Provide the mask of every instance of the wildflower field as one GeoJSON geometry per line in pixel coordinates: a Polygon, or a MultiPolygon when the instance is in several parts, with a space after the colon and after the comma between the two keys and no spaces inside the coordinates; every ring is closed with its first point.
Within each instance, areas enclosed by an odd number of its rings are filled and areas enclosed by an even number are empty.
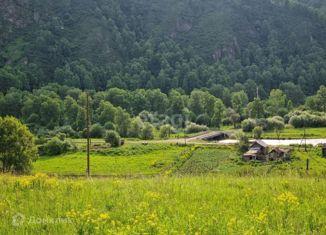
{"type": "Polygon", "coordinates": [[[0,182],[2,191],[0,195],[0,234],[175,234],[326,234],[326,180],[314,178],[280,177],[225,177],[221,176],[185,177],[158,177],[143,179],[95,179],[91,180],[79,179],[63,179],[51,178],[43,174],[37,174],[33,176],[14,177],[10,176],[0,176],[0,182]]]}
{"type": "Polygon", "coordinates": [[[50,157],[41,157],[34,165],[34,173],[29,176],[16,176],[0,175],[1,192],[0,197],[0,234],[137,234],[287,234],[326,234],[326,159],[322,158],[320,148],[310,148],[307,152],[294,147],[291,162],[270,162],[262,163],[241,161],[239,155],[234,146],[180,146],[169,144],[155,144],[143,145],[128,144],[120,148],[92,151],[91,158],[91,169],[94,177],[90,179],[84,178],[85,152],[79,152],[50,157]],[[310,170],[305,171],[306,158],[310,158],[310,170]]]}

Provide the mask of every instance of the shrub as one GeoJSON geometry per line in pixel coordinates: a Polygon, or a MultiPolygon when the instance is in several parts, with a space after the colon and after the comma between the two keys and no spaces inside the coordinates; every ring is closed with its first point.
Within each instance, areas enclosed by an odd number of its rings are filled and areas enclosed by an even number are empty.
{"type": "Polygon", "coordinates": [[[249,140],[246,134],[242,132],[239,132],[237,135],[237,141],[238,139],[237,147],[239,152],[244,152],[248,150],[249,146],[249,140]]]}
{"type": "Polygon", "coordinates": [[[92,126],[90,132],[91,137],[94,138],[102,138],[104,134],[104,130],[105,131],[103,127],[99,124],[95,124],[93,125],[92,126]]]}
{"type": "Polygon", "coordinates": [[[250,132],[254,129],[256,125],[256,121],[253,119],[246,119],[242,122],[241,127],[242,125],[242,130],[245,132],[250,132]]]}
{"type": "Polygon", "coordinates": [[[40,148],[40,153],[43,155],[53,156],[62,154],[63,153],[76,150],[76,146],[71,142],[66,140],[61,140],[57,137],[54,137],[51,139],[45,144],[40,148]]]}
{"type": "Polygon", "coordinates": [[[139,138],[141,134],[142,129],[144,126],[144,124],[140,118],[139,117],[132,120],[130,127],[128,131],[128,136],[134,138],[139,138]]]}
{"type": "Polygon", "coordinates": [[[309,127],[326,127],[326,115],[319,115],[305,112],[297,115],[294,115],[290,118],[289,123],[290,124],[294,127],[296,128],[309,127]]]}
{"type": "Polygon", "coordinates": [[[154,139],[154,127],[149,123],[145,123],[143,129],[142,127],[141,139],[145,140],[149,140],[154,139]]]}
{"type": "Polygon", "coordinates": [[[173,130],[172,126],[167,124],[168,125],[164,125],[160,127],[160,138],[169,138],[171,133],[173,132],[173,130]]]}
{"type": "Polygon", "coordinates": [[[268,126],[269,130],[274,130],[277,135],[278,139],[280,138],[281,133],[285,127],[285,125],[283,119],[283,118],[276,116],[275,117],[269,118],[267,119],[268,123],[268,126]]]}
{"type": "Polygon", "coordinates": [[[54,135],[57,135],[59,133],[63,133],[67,136],[65,137],[75,138],[73,137],[78,137],[78,133],[77,135],[76,131],[74,131],[72,127],[68,125],[66,125],[64,126],[55,128],[54,133],[54,135]]]}
{"type": "Polygon", "coordinates": [[[208,129],[208,127],[204,125],[198,125],[194,123],[189,123],[186,127],[185,132],[188,134],[201,132],[209,130],[208,129]]]}
{"type": "Polygon", "coordinates": [[[285,126],[283,118],[276,116],[275,117],[269,118],[267,120],[267,129],[270,130],[280,129],[284,129],[285,126]]]}
{"type": "Polygon", "coordinates": [[[66,134],[62,133],[58,133],[56,136],[62,141],[64,141],[66,138],[66,134]]]}
{"type": "Polygon", "coordinates": [[[262,134],[263,132],[263,128],[259,126],[257,126],[253,129],[252,133],[253,131],[253,138],[257,139],[261,139],[262,134]]]}
{"type": "Polygon", "coordinates": [[[121,138],[119,134],[116,131],[110,130],[108,131],[107,132],[105,137],[105,141],[111,145],[111,147],[119,147],[121,144],[121,138]]]}

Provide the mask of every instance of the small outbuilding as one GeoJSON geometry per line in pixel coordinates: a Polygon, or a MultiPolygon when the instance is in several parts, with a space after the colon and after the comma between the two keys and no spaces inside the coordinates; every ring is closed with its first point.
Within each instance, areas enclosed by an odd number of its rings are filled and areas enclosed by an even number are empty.
{"type": "Polygon", "coordinates": [[[243,158],[244,161],[256,160],[259,161],[266,161],[268,156],[268,146],[265,142],[261,140],[258,140],[254,142],[249,149],[249,151],[244,154],[242,158],[243,158]]]}
{"type": "Polygon", "coordinates": [[[201,139],[205,141],[218,141],[223,140],[229,138],[229,135],[223,132],[214,132],[210,133],[202,137],[201,139]]]}
{"type": "Polygon", "coordinates": [[[290,151],[291,151],[290,149],[274,148],[270,151],[270,152],[268,156],[268,158],[270,161],[281,160],[289,160],[290,158],[290,151]]]}

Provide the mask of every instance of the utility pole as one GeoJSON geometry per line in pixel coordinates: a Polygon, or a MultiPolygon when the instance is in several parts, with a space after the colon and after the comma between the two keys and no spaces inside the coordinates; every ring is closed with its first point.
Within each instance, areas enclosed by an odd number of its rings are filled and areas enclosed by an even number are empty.
{"type": "Polygon", "coordinates": [[[306,127],[304,127],[304,134],[305,148],[305,152],[307,152],[307,146],[306,141],[307,143],[306,138],[306,127]]]}
{"type": "Polygon", "coordinates": [[[257,99],[261,98],[259,96],[259,87],[257,85],[256,89],[257,95],[257,99]]]}
{"type": "Polygon", "coordinates": [[[90,146],[91,142],[90,135],[90,108],[89,99],[89,95],[90,94],[86,93],[86,123],[87,141],[87,167],[86,172],[88,179],[90,176],[90,146]]]}

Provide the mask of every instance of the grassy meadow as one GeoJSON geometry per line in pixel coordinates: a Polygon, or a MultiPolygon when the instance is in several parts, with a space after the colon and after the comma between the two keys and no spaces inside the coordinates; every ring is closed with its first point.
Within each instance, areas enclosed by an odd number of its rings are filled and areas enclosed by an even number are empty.
{"type": "MultiPolygon", "coordinates": [[[[324,199],[326,192],[326,159],[322,158],[320,148],[309,148],[307,153],[293,146],[292,161],[259,163],[255,162],[243,162],[234,146],[204,146],[149,143],[145,145],[139,143],[126,143],[122,148],[103,149],[92,148],[91,157],[91,171],[94,177],[90,179],[85,179],[86,154],[82,151],[53,157],[45,156],[35,162],[33,175],[16,177],[7,175],[0,176],[2,191],[0,198],[0,234],[116,234],[237,234],[326,234],[326,203],[324,199]],[[305,170],[306,158],[310,158],[310,171],[305,170]]],[[[85,145],[82,140],[78,146],[85,145]]]]}
{"type": "MultiPolygon", "coordinates": [[[[298,139],[303,138],[304,133],[304,129],[302,128],[285,128],[281,134],[280,138],[285,139],[298,139]]],[[[326,128],[306,128],[306,138],[311,139],[313,139],[326,138],[326,128]]],[[[276,139],[278,138],[276,133],[272,131],[268,131],[263,133],[263,138],[272,139],[276,139]]]]}
{"type": "Polygon", "coordinates": [[[179,234],[326,234],[326,203],[324,199],[326,192],[326,181],[310,178],[304,178],[290,177],[286,178],[274,177],[215,177],[211,176],[195,177],[159,177],[144,179],[97,179],[91,180],[50,178],[42,174],[22,177],[0,176],[2,191],[0,197],[0,212],[1,216],[0,229],[0,234],[179,234]]]}
{"type": "MultiPolygon", "coordinates": [[[[120,148],[94,151],[91,154],[90,166],[93,175],[127,176],[146,175],[151,175],[161,173],[178,160],[178,158],[183,149],[184,148],[174,145],[170,145],[156,144],[144,146],[140,144],[129,144],[120,148]]],[[[70,153],[58,156],[50,157],[45,156],[40,158],[34,165],[34,172],[40,172],[49,174],[68,175],[85,175],[86,169],[86,152],[77,152],[75,153],[70,153]]]]}
{"type": "MultiPolygon", "coordinates": [[[[204,175],[208,174],[238,176],[264,176],[271,175],[278,176],[282,175],[299,176],[304,176],[308,174],[314,176],[326,176],[326,159],[321,157],[321,149],[318,147],[310,147],[306,153],[303,148],[292,147],[292,160],[284,162],[279,161],[262,163],[254,162],[244,162],[240,159],[241,153],[238,153],[234,146],[211,146],[197,145],[179,146],[175,144],[164,144],[150,143],[147,145],[132,143],[128,143],[120,148],[93,150],[91,153],[91,171],[93,176],[137,177],[161,175],[204,175]],[[310,158],[310,169],[308,173],[306,170],[306,160],[310,158]]],[[[86,153],[82,151],[52,157],[46,156],[40,157],[34,164],[34,173],[45,173],[50,175],[67,176],[81,176],[85,175],[86,169],[86,153]]]]}

